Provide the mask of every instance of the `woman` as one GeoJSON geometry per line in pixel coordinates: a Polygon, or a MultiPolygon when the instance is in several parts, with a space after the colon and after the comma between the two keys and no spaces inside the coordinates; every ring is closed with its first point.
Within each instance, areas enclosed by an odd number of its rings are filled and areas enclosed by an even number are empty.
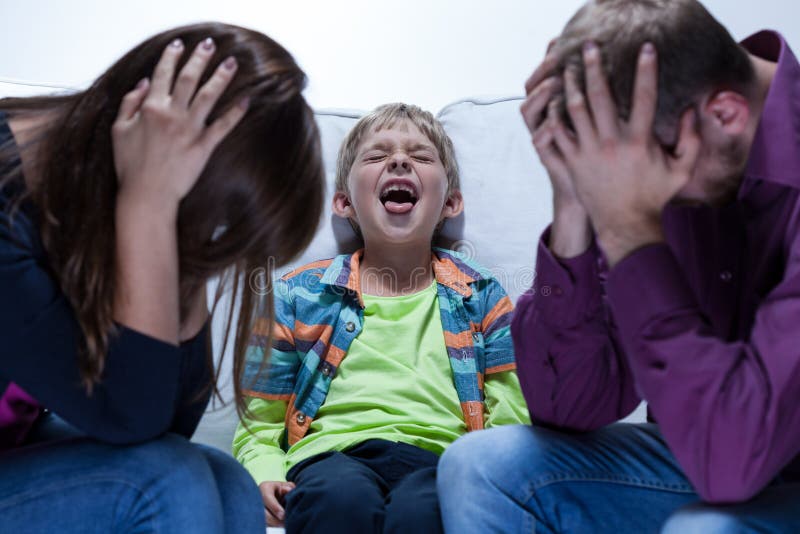
{"type": "Polygon", "coordinates": [[[311,240],[321,213],[323,178],[318,134],[311,111],[301,95],[306,77],[285,49],[261,33],[223,24],[203,24],[174,29],[152,37],[125,55],[84,92],[63,96],[0,100],[0,396],[0,524],[9,531],[110,532],[262,532],[265,516],[256,485],[229,455],[188,442],[216,385],[207,333],[209,318],[205,289],[208,278],[227,273],[239,298],[239,319],[235,327],[234,374],[241,377],[247,337],[256,318],[269,318],[272,302],[240,287],[239,281],[277,265],[294,257],[311,240]],[[67,422],[54,432],[47,430],[48,409],[67,422]]]}

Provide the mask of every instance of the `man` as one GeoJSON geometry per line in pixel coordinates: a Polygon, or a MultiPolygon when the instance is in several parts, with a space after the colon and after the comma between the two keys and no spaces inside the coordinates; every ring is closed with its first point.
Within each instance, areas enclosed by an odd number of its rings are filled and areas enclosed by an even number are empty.
{"type": "Polygon", "coordinates": [[[695,0],[594,0],[577,12],[526,85],[528,97],[521,108],[541,159],[549,171],[554,193],[554,219],[539,243],[536,286],[520,300],[512,328],[521,382],[535,426],[498,429],[461,438],[443,457],[439,472],[441,507],[446,530],[457,532],[519,531],[642,532],[799,531],[800,449],[800,188],[800,66],[780,35],[762,31],[738,46],[723,27],[695,0]],[[612,424],[629,414],[644,398],[656,424],[612,424]],[[459,506],[466,500],[483,503],[478,509],[459,506]]]}

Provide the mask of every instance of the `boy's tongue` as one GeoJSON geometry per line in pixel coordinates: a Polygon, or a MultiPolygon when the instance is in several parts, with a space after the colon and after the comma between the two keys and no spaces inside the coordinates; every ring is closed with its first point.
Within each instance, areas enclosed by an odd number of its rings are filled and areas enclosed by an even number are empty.
{"type": "Polygon", "coordinates": [[[401,203],[392,201],[386,201],[384,204],[386,210],[394,214],[404,214],[409,212],[414,208],[414,204],[410,202],[405,202],[401,203]]]}

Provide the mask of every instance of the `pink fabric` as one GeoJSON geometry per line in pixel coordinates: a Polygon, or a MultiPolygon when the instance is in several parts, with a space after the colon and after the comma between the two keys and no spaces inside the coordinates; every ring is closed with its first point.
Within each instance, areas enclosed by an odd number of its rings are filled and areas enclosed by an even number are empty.
{"type": "Polygon", "coordinates": [[[0,449],[12,448],[21,444],[40,412],[41,407],[35,399],[14,383],[10,383],[0,399],[0,449]]]}

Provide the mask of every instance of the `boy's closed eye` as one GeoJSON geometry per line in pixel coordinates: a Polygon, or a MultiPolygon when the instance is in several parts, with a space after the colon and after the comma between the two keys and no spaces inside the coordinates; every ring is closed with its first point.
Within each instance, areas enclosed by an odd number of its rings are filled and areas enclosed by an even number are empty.
{"type": "Polygon", "coordinates": [[[412,154],[412,158],[417,161],[425,163],[432,163],[436,160],[430,153],[426,152],[417,152],[412,154]]]}
{"type": "Polygon", "coordinates": [[[378,162],[384,160],[387,156],[387,154],[382,152],[378,153],[372,152],[374,153],[369,153],[364,156],[363,161],[372,163],[373,162],[378,162]]]}

